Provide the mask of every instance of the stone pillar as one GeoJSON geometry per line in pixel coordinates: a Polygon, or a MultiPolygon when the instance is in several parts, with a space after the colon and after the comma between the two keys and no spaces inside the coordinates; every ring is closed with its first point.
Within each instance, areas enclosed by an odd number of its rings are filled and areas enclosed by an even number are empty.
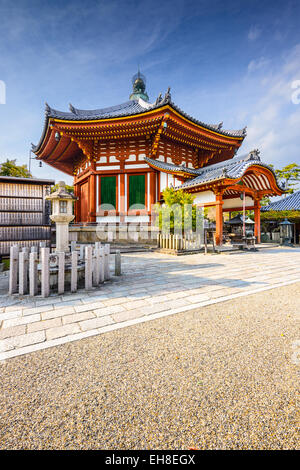
{"type": "Polygon", "coordinates": [[[33,251],[32,251],[29,256],[29,296],[33,296],[37,295],[38,291],[38,282],[37,284],[38,278],[38,256],[37,252],[33,251]]]}
{"type": "Polygon", "coordinates": [[[48,297],[50,293],[50,275],[49,258],[50,250],[47,246],[46,248],[41,248],[41,293],[42,297],[48,297]]]}
{"type": "Polygon", "coordinates": [[[109,280],[110,278],[110,268],[109,264],[110,258],[110,246],[109,244],[105,244],[104,247],[104,280],[109,280]]]}
{"type": "Polygon", "coordinates": [[[96,247],[95,249],[95,253],[93,267],[93,284],[94,286],[98,286],[100,282],[100,248],[96,247]]]}
{"type": "Polygon", "coordinates": [[[27,294],[28,292],[28,255],[27,251],[23,250],[19,255],[19,294],[22,295],[27,294]]]}
{"type": "Polygon", "coordinates": [[[115,256],[115,276],[121,276],[121,255],[119,250],[117,250],[115,256]]]}
{"type": "Polygon", "coordinates": [[[259,199],[255,199],[254,202],[254,220],[255,224],[254,231],[254,236],[256,237],[257,243],[260,243],[261,242],[261,238],[260,219],[260,201],[259,199]]]}
{"type": "Polygon", "coordinates": [[[78,275],[77,268],[78,254],[76,251],[72,251],[71,256],[71,292],[76,292],[77,290],[77,283],[78,275]]]}
{"type": "Polygon", "coordinates": [[[92,246],[87,246],[85,249],[85,288],[86,290],[90,290],[92,287],[93,264],[92,261],[92,246]]]}
{"type": "Polygon", "coordinates": [[[18,264],[19,250],[17,245],[15,245],[10,247],[10,261],[9,282],[9,294],[11,295],[17,292],[18,278],[18,264]]]}
{"type": "Polygon", "coordinates": [[[105,278],[105,250],[103,246],[102,245],[99,249],[99,254],[100,272],[100,278],[99,282],[102,283],[104,282],[105,278]]]}
{"type": "Polygon", "coordinates": [[[223,200],[222,195],[223,194],[219,193],[216,196],[216,245],[221,246],[223,242],[223,210],[222,205],[223,207],[223,200]]]}
{"type": "Polygon", "coordinates": [[[58,254],[57,252],[58,262],[58,293],[59,295],[64,293],[65,287],[65,253],[63,252],[59,252],[58,254]]]}

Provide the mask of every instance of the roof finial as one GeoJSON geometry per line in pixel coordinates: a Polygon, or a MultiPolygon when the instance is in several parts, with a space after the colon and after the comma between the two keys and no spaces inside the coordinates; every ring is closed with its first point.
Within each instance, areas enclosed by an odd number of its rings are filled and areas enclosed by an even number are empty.
{"type": "Polygon", "coordinates": [[[142,99],[148,103],[149,99],[148,95],[145,90],[146,90],[146,77],[140,72],[139,65],[137,74],[134,75],[132,79],[133,88],[133,92],[130,96],[130,100],[137,100],[141,98],[142,99]]]}

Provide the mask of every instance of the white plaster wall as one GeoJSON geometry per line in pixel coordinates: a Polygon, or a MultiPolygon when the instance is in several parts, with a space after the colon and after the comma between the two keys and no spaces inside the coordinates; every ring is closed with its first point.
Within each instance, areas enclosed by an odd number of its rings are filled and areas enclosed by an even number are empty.
{"type": "Polygon", "coordinates": [[[167,186],[167,174],[163,172],[160,172],[160,191],[162,192],[167,186]]]}
{"type": "Polygon", "coordinates": [[[120,217],[118,216],[97,216],[96,218],[96,222],[99,223],[116,223],[120,222],[120,217]]]}
{"type": "Polygon", "coordinates": [[[145,222],[149,222],[149,217],[148,215],[142,216],[137,216],[131,215],[133,216],[125,216],[125,222],[138,222],[136,223],[145,222]]]}
{"type": "Polygon", "coordinates": [[[212,202],[215,202],[216,200],[215,193],[214,195],[213,191],[207,190],[209,191],[205,191],[198,193],[194,193],[191,195],[196,196],[194,200],[194,204],[200,204],[212,202]]]}
{"type": "MultiPolygon", "coordinates": [[[[239,198],[235,198],[231,199],[226,199],[224,200],[223,209],[228,209],[232,208],[241,207],[243,206],[243,201],[239,198]]],[[[246,196],[246,208],[254,205],[253,200],[251,197],[246,196]]]]}
{"type": "Polygon", "coordinates": [[[116,170],[120,168],[120,166],[118,165],[111,165],[107,166],[97,166],[97,171],[101,170],[105,171],[112,170],[116,170]]]}

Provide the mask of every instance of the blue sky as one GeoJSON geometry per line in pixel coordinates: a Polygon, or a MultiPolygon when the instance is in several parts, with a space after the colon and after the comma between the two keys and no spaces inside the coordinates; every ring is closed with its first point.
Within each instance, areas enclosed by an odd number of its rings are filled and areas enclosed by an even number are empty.
{"type": "MultiPolygon", "coordinates": [[[[61,110],[67,110],[70,101],[75,107],[87,109],[114,105],[127,100],[131,91],[131,77],[137,70],[138,63],[147,78],[147,91],[152,102],[171,85],[172,100],[188,113],[205,122],[212,123],[224,121],[224,129],[239,129],[248,125],[248,135],[239,153],[256,148],[260,148],[262,160],[280,167],[291,162],[300,163],[299,150],[300,105],[292,102],[292,82],[300,79],[300,2],[296,0],[279,1],[249,0],[225,0],[103,1],[89,0],[59,1],[0,0],[0,78],[6,85],[6,104],[0,104],[0,159],[17,158],[18,162],[27,163],[30,142],[38,143],[44,123],[44,101],[61,110]]],[[[32,171],[35,177],[51,177],[72,182],[70,178],[46,165],[41,168],[33,160],[32,171]]]]}

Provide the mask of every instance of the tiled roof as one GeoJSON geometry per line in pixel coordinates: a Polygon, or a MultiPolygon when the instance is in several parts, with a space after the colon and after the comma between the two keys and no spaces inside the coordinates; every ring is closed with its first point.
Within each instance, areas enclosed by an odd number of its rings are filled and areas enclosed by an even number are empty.
{"type": "Polygon", "coordinates": [[[151,159],[147,157],[144,157],[144,160],[152,166],[153,166],[162,170],[163,171],[173,172],[175,173],[182,172],[193,175],[198,175],[200,170],[189,168],[183,165],[176,165],[168,163],[163,162],[159,160],[151,159]]]}
{"type": "Polygon", "coordinates": [[[258,151],[253,151],[248,154],[241,156],[237,156],[229,160],[219,163],[212,165],[207,166],[198,170],[198,176],[192,180],[187,181],[182,184],[179,188],[184,188],[202,185],[203,184],[212,182],[226,178],[230,178],[234,179],[241,178],[247,169],[253,165],[256,165],[270,169],[273,172],[275,179],[276,177],[272,169],[267,165],[261,162],[258,151]]]}
{"type": "Polygon", "coordinates": [[[69,106],[70,112],[64,112],[51,108],[46,102],[45,109],[46,117],[67,120],[81,120],[106,119],[116,117],[129,116],[135,114],[141,114],[153,109],[158,109],[168,104],[175,110],[190,121],[195,123],[220,134],[233,137],[245,137],[246,133],[246,128],[238,130],[227,130],[223,129],[223,123],[215,124],[208,124],[198,120],[187,114],[181,109],[171,100],[171,96],[169,90],[168,91],[163,98],[159,97],[154,104],[149,104],[141,99],[137,100],[130,100],[124,103],[114,106],[106,108],[91,110],[83,110],[76,108],[70,104],[69,106]]]}
{"type": "Polygon", "coordinates": [[[261,209],[262,212],[274,211],[278,211],[295,210],[300,211],[300,191],[298,191],[288,196],[277,201],[271,203],[267,206],[263,206],[261,209]]]}

